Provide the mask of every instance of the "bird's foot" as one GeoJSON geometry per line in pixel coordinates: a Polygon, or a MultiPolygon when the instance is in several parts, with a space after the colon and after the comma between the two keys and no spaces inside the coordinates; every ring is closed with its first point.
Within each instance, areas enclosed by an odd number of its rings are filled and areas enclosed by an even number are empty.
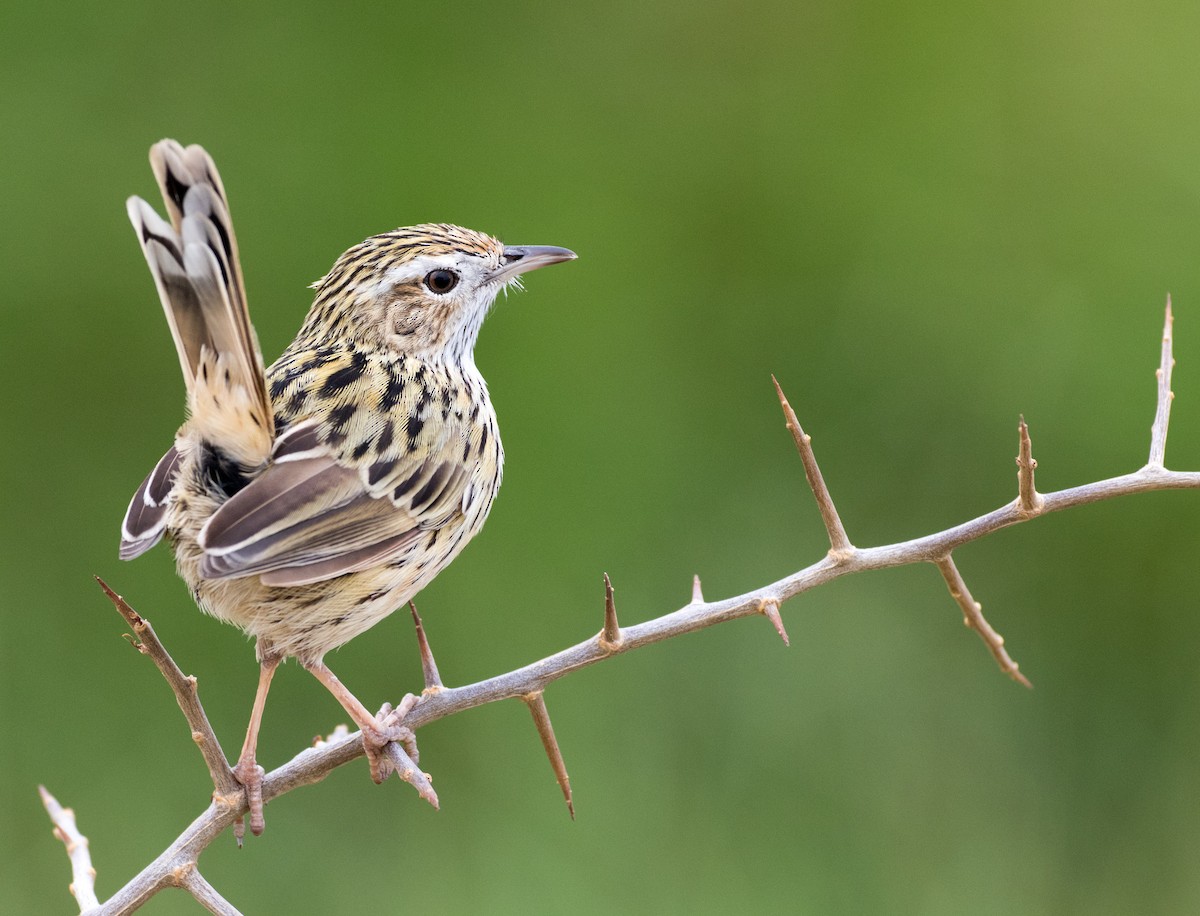
{"type": "Polygon", "coordinates": [[[439,808],[439,800],[432,786],[429,775],[421,771],[418,765],[419,757],[415,733],[402,722],[421,698],[408,693],[396,708],[386,703],[374,718],[376,725],[362,728],[363,742],[371,769],[372,778],[379,784],[395,772],[418,791],[419,795],[435,807],[439,808]]]}
{"type": "Polygon", "coordinates": [[[414,731],[403,724],[403,720],[419,700],[415,695],[407,694],[396,708],[386,702],[374,718],[374,724],[362,728],[362,740],[370,766],[372,779],[377,783],[382,783],[401,765],[410,761],[413,766],[420,760],[414,731]],[[388,745],[394,743],[398,745],[404,756],[388,752],[388,745]]]}
{"type": "Polygon", "coordinates": [[[249,811],[250,831],[255,836],[261,835],[265,826],[263,810],[262,785],[265,772],[252,755],[242,757],[233,769],[233,774],[245,789],[246,800],[249,811]]]}

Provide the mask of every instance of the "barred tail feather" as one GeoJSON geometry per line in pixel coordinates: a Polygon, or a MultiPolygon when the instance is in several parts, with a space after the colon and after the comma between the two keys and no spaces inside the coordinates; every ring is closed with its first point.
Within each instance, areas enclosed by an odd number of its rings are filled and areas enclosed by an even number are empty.
{"type": "Polygon", "coordinates": [[[274,438],[273,414],[266,385],[261,353],[248,313],[235,238],[220,179],[210,158],[199,145],[186,148],[166,139],[152,147],[151,160],[171,222],[164,221],[147,202],[135,197],[128,201],[128,211],[156,285],[175,342],[188,391],[189,409],[202,436],[244,466],[256,466],[267,460],[274,438]]]}

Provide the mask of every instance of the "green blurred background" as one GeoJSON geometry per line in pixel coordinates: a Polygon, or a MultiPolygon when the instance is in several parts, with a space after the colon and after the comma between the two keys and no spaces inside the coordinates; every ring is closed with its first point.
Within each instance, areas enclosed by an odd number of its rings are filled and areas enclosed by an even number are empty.
{"type": "MultiPolygon", "coordinates": [[[[0,912],[72,913],[68,866],[35,796],[40,781],[79,812],[106,897],[158,853],[206,804],[208,779],[162,678],[120,639],[125,628],[90,579],[100,573],[151,619],[200,692],[228,752],[238,749],[257,675],[246,639],[195,612],[164,548],[129,566],[116,560],[118,525],[130,495],[183,416],[178,363],[122,201],[155,192],[145,153],[163,135],[206,145],[221,167],[234,211],[255,322],[269,360],[290,340],[308,304],[307,285],[362,236],[422,220],[456,221],[517,243],[570,245],[581,260],[529,278],[527,292],[499,303],[477,351],[500,415],[508,455],[505,488],[484,534],[419,600],[446,681],[479,680],[539,658],[598,631],[606,570],[627,624],[680,607],[697,572],[710,599],[745,592],[820,558],[825,539],[769,382],[777,374],[810,433],[853,540],[864,546],[931,533],[1014,498],[1017,414],[1030,419],[1044,491],[1127,472],[1146,460],[1164,295],[1175,296],[1179,362],[1169,466],[1200,467],[1200,7],[1193,3],[619,3],[604,6],[511,2],[501,4],[8,4],[0,25],[4,408],[0,796],[0,912]]],[[[372,786],[362,761],[269,807],[267,833],[240,851],[222,839],[202,859],[204,874],[247,914],[280,913],[1194,913],[1200,910],[1198,497],[1176,491],[1087,507],[1001,533],[957,553],[964,575],[1037,689],[1026,692],[1001,675],[928,566],[846,579],[785,605],[789,650],[762,620],[744,620],[618,658],[560,681],[547,695],[575,787],[578,822],[569,821],[525,709],[511,701],[433,724],[420,742],[444,805],[434,813],[403,785],[372,786]]],[[[328,660],[369,706],[420,685],[411,624],[398,614],[328,660]]],[[[289,665],[276,680],[259,749],[276,766],[343,715],[314,679],[289,665]]],[[[156,898],[146,913],[197,912],[178,892],[156,898]]]]}

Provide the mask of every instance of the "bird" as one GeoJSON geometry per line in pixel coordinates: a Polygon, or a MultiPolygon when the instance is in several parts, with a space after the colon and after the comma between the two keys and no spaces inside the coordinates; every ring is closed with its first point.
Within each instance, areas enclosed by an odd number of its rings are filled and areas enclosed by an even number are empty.
{"type": "Polygon", "coordinates": [[[401,720],[411,704],[373,714],[330,671],[323,658],[403,606],[450,563],[483,526],[501,483],[504,455],[488,387],[474,360],[474,348],[482,325],[499,292],[521,287],[522,274],[576,258],[575,252],[556,246],[508,246],[489,235],[450,224],[428,223],[383,232],[347,249],[312,287],[316,295],[295,338],[272,365],[266,368],[248,310],[243,274],[224,186],[211,156],[201,147],[165,139],[151,146],[150,161],[169,218],[135,195],[126,206],[167,318],[186,385],[186,418],[170,447],[135,492],[122,524],[119,556],[130,561],[164,539],[172,546],[178,571],[201,610],[253,637],[261,673],[245,739],[234,773],[245,788],[252,833],[264,830],[257,740],[269,687],[278,664],[292,657],[328,688],[359,728],[375,780],[388,775],[383,749],[390,740],[412,741],[401,720]]]}

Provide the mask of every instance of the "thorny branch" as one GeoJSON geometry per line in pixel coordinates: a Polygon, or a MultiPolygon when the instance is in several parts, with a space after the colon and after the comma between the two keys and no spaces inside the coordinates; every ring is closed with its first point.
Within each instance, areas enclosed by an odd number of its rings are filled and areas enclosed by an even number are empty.
{"type": "MultiPolygon", "coordinates": [[[[611,584],[605,576],[604,627],[596,636],[522,668],[467,686],[444,687],[414,607],[426,690],[403,721],[410,730],[490,702],[515,698],[528,704],[569,807],[573,811],[570,786],[543,696],[550,683],[582,668],[621,653],[730,620],[761,614],[767,617],[787,642],[779,610],[784,601],[838,578],[863,571],[927,562],[938,566],[969,627],[977,631],[1003,671],[1021,683],[1029,685],[1005,649],[1000,635],[987,623],[950,555],[958,547],[1037,516],[1130,494],[1163,489],[1200,489],[1200,472],[1170,471],[1163,465],[1171,399],[1172,315],[1168,298],[1157,387],[1157,404],[1148,465],[1132,473],[1046,494],[1035,491],[1031,440],[1023,417],[1019,426],[1018,498],[993,511],[949,529],[905,542],[857,549],[849,539],[816,462],[809,436],[804,433],[776,380],[775,387],[830,539],[830,551],[820,561],[742,596],[705,602],[698,577],[694,578],[690,602],[674,612],[628,627],[618,626],[611,584]]],[[[198,857],[209,844],[247,812],[244,797],[220,751],[196,693],[195,679],[182,675],[147,623],[105,585],[104,589],[133,628],[139,650],[153,659],[172,687],[207,763],[215,788],[213,801],[167,850],[103,905],[97,905],[86,841],[75,826],[73,816],[42,789],[48,812],[71,858],[74,875],[72,889],[83,912],[94,914],[129,914],[165,887],[184,887],[212,913],[238,913],[197,871],[198,857]]],[[[362,755],[361,735],[341,730],[264,776],[264,802],[325,778],[332,770],[362,755]]]]}

